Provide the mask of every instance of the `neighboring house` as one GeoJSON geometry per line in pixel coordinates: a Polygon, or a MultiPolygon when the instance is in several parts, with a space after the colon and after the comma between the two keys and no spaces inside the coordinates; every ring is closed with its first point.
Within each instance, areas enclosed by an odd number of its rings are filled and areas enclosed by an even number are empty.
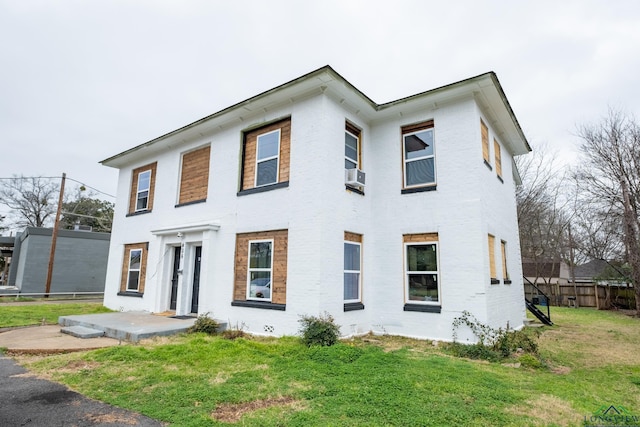
{"type": "MultiPolygon", "coordinates": [[[[59,230],[57,239],[50,293],[99,292],[104,292],[110,234],[70,230],[59,230]]],[[[45,292],[45,288],[51,248],[52,228],[45,228],[27,227],[24,231],[17,235],[13,243],[13,248],[7,284],[12,288],[4,289],[4,293],[36,293],[45,292]]]]}
{"type": "MultiPolygon", "coordinates": [[[[487,326],[521,328],[525,314],[514,188],[519,181],[512,157],[531,151],[494,72],[384,104],[377,104],[327,66],[107,159],[101,163],[120,170],[105,293],[105,306],[121,310],[174,311],[176,315],[206,313],[256,334],[287,335],[298,333],[300,315],[332,314],[344,335],[374,332],[451,341],[452,323],[466,309],[487,326]]],[[[475,340],[468,332],[460,331],[460,340],[475,340]]]]}
{"type": "Polygon", "coordinates": [[[565,262],[558,260],[535,260],[523,258],[522,263],[523,274],[528,281],[535,284],[547,284],[551,285],[566,284],[569,277],[569,267],[565,262]]]}

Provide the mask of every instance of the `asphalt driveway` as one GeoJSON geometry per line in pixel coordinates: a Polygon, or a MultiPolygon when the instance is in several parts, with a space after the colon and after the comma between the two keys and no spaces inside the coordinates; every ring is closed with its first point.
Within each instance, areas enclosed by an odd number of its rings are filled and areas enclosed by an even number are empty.
{"type": "Polygon", "coordinates": [[[144,416],[89,399],[71,390],[60,384],[35,377],[11,359],[0,355],[0,426],[53,427],[115,426],[129,427],[134,426],[146,426],[150,427],[163,426],[164,424],[144,416]]]}

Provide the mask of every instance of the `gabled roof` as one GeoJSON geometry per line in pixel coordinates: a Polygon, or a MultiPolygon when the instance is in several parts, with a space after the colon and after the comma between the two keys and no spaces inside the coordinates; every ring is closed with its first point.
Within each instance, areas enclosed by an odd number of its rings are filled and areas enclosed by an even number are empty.
{"type": "Polygon", "coordinates": [[[339,100],[341,104],[369,122],[379,121],[407,111],[414,111],[421,108],[437,108],[437,105],[459,98],[473,96],[492,120],[492,124],[503,137],[503,142],[514,155],[525,154],[531,149],[499,82],[494,72],[490,72],[394,101],[382,104],[376,103],[350,83],[332,68],[328,65],[219,111],[187,125],[101,161],[103,165],[118,168],[146,157],[173,145],[188,140],[209,131],[235,126],[269,110],[310,97],[325,94],[339,100]]]}
{"type": "Polygon", "coordinates": [[[609,264],[605,260],[601,259],[594,259],[586,263],[575,267],[574,272],[576,280],[585,279],[591,280],[595,277],[601,275],[607,268],[609,264]]]}

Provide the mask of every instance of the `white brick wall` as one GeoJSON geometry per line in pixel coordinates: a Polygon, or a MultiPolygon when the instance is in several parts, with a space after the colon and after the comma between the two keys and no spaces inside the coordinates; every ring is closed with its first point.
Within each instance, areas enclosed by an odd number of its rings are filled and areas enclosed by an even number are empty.
{"type": "MultiPolygon", "coordinates": [[[[522,327],[524,312],[519,247],[510,154],[504,148],[502,154],[504,184],[482,162],[479,120],[482,113],[472,97],[384,120],[369,123],[323,94],[251,117],[224,130],[211,131],[185,143],[176,143],[172,149],[121,168],[105,294],[105,305],[113,309],[167,311],[173,258],[171,246],[182,242],[176,234],[152,235],[152,230],[179,225],[217,222],[220,230],[182,233],[188,248],[184,274],[185,302],[189,299],[189,247],[203,245],[199,311],[245,327],[251,333],[265,334],[265,326],[271,326],[275,335],[296,334],[300,315],[330,312],[336,319],[345,335],[370,331],[450,341],[452,320],[465,310],[495,327],[522,327]],[[288,263],[286,311],[231,306],[233,294],[235,233],[288,228],[288,263]],[[292,115],[290,187],[237,197],[242,128],[292,115]],[[403,234],[438,232],[442,313],[403,312],[404,300],[403,234]],[[430,119],[435,121],[437,191],[401,195],[402,177],[401,126],[430,119]],[[181,152],[211,142],[211,164],[207,202],[175,209],[181,152]],[[363,234],[362,294],[365,310],[343,312],[343,250],[344,230],[363,234]],[[145,292],[142,298],[118,296],[124,243],[150,241],[145,292]],[[344,190],[344,132],[345,118],[363,129],[363,162],[367,183],[364,196],[344,190]],[[153,160],[158,162],[153,213],[126,217],[132,169],[153,160]],[[489,285],[487,232],[508,242],[509,271],[514,284],[489,285]]],[[[496,265],[501,279],[500,248],[496,247],[496,265]]],[[[474,340],[466,331],[460,331],[461,340],[474,340]]]]}

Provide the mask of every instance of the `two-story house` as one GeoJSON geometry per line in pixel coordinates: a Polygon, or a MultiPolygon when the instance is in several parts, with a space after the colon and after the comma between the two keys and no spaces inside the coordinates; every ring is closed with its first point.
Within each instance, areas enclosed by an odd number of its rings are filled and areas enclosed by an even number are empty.
{"type": "MultiPolygon", "coordinates": [[[[385,104],[376,104],[327,65],[315,71],[107,159],[101,163],[120,170],[104,305],[117,310],[175,311],[176,315],[208,313],[255,334],[284,335],[297,334],[299,315],[332,314],[344,335],[374,332],[451,341],[453,320],[466,309],[488,326],[521,328],[525,315],[515,196],[518,174],[512,158],[531,150],[495,74],[489,73],[385,104]]],[[[460,330],[459,338],[472,341],[473,337],[460,330]]]]}

